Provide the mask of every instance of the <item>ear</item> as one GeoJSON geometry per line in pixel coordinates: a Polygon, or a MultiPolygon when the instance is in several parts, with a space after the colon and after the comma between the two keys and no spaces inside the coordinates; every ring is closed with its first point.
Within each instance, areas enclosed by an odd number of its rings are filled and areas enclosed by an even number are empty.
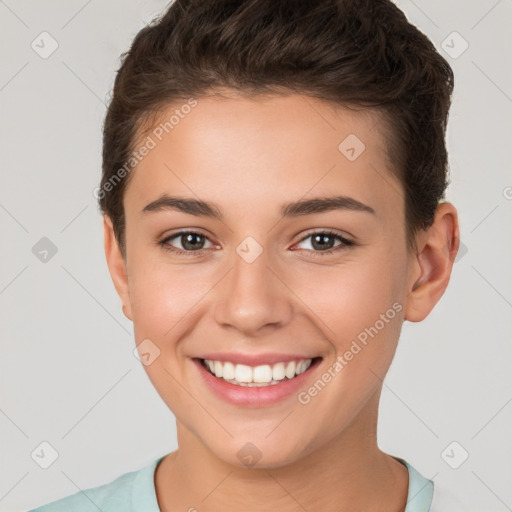
{"type": "Polygon", "coordinates": [[[129,287],[127,273],[126,263],[123,257],[117,240],[115,236],[112,221],[107,215],[103,215],[104,239],[104,244],[105,252],[108,268],[116,290],[122,302],[122,309],[124,314],[128,319],[132,320],[131,305],[129,297],[129,287]]]}
{"type": "Polygon", "coordinates": [[[459,246],[459,228],[457,211],[451,203],[445,202],[438,205],[433,223],[427,230],[422,232],[417,238],[417,251],[412,257],[408,284],[409,290],[405,307],[405,319],[414,322],[422,321],[431,311],[442,296],[448,284],[455,259],[459,246]]]}

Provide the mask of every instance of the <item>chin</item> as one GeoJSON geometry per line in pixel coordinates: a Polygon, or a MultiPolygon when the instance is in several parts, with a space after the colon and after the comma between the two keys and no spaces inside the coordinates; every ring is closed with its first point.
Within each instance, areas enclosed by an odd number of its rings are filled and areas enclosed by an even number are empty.
{"type": "Polygon", "coordinates": [[[295,441],[289,435],[275,436],[275,439],[270,439],[275,433],[266,438],[265,435],[255,436],[237,436],[226,443],[218,446],[218,438],[213,446],[205,443],[214,456],[228,465],[237,467],[243,469],[268,469],[284,467],[293,463],[306,454],[304,452],[305,445],[303,436],[295,441]],[[288,442],[283,441],[287,439],[288,442]]]}

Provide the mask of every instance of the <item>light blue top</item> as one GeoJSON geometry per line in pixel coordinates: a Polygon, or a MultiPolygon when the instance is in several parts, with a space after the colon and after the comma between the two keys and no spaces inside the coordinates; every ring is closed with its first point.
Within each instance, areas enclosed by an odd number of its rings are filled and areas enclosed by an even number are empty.
{"type": "MultiPolygon", "coordinates": [[[[157,465],[165,456],[165,455],[139,470],[123,474],[111,482],[97,487],[87,489],[27,512],[96,512],[100,511],[105,512],[160,512],[157,501],[154,480],[154,475],[157,465]]],[[[409,474],[409,483],[407,501],[405,512],[429,512],[432,501],[434,485],[432,481],[424,477],[402,458],[393,457],[407,467],[409,474]]]]}

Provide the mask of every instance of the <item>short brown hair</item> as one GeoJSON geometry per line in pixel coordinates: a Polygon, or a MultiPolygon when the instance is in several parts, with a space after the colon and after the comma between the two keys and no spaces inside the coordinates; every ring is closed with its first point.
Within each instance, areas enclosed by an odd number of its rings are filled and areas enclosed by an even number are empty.
{"type": "Polygon", "coordinates": [[[102,178],[98,196],[100,209],[112,219],[117,240],[125,255],[123,194],[131,175],[126,172],[126,166],[144,127],[170,104],[207,95],[226,88],[248,95],[299,93],[333,102],[343,106],[370,107],[383,113],[389,160],[394,174],[403,183],[408,247],[413,247],[414,234],[431,226],[439,200],[444,199],[448,168],[445,134],[454,80],[453,71],[428,38],[408,21],[402,11],[389,0],[175,0],[164,13],[138,32],[129,51],[122,54],[103,128],[103,155],[102,178]]]}

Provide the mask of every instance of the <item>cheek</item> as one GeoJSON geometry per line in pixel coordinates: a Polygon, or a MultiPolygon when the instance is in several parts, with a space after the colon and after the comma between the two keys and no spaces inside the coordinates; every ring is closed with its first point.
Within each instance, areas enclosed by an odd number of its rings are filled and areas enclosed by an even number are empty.
{"type": "Polygon", "coordinates": [[[168,276],[154,271],[139,274],[135,276],[130,284],[130,297],[134,327],[137,341],[141,337],[160,338],[173,326],[184,313],[183,309],[184,305],[183,289],[174,279],[170,280],[168,276]]]}
{"type": "Polygon", "coordinates": [[[369,254],[359,259],[357,255],[340,265],[304,267],[300,272],[290,272],[285,279],[307,307],[324,325],[326,331],[336,338],[344,339],[356,335],[359,330],[372,324],[396,302],[401,302],[403,294],[403,285],[405,272],[402,271],[402,265],[394,254],[388,257],[384,251],[380,254],[369,254]]]}
{"type": "Polygon", "coordinates": [[[183,393],[179,382],[183,381],[182,359],[179,352],[181,348],[179,341],[194,323],[194,306],[206,292],[200,287],[205,285],[204,280],[198,279],[192,282],[190,272],[185,272],[176,266],[167,265],[153,261],[141,254],[132,258],[132,271],[130,275],[130,296],[134,333],[136,344],[146,343],[153,358],[150,364],[145,364],[144,369],[157,392],[172,411],[183,411],[192,406],[186,393],[183,393]]]}
{"type": "Polygon", "coordinates": [[[333,366],[340,357],[342,368],[338,363],[337,370],[332,367],[332,373],[337,374],[336,383],[331,388],[332,400],[339,400],[338,393],[342,393],[348,401],[353,397],[369,395],[387,371],[394,355],[400,334],[403,318],[403,298],[402,285],[404,278],[399,254],[383,250],[378,253],[366,255],[359,260],[356,255],[352,260],[341,266],[318,269],[308,277],[307,272],[302,273],[300,280],[297,276],[290,286],[305,303],[310,317],[320,329],[329,346],[329,363],[333,366]]]}
{"type": "Polygon", "coordinates": [[[149,251],[145,253],[141,250],[132,254],[129,282],[130,298],[135,331],[138,340],[140,336],[161,339],[172,337],[170,332],[177,324],[193,314],[194,308],[206,295],[211,287],[211,271],[203,265],[183,264],[185,265],[168,264],[159,257],[152,256],[149,251]]]}

